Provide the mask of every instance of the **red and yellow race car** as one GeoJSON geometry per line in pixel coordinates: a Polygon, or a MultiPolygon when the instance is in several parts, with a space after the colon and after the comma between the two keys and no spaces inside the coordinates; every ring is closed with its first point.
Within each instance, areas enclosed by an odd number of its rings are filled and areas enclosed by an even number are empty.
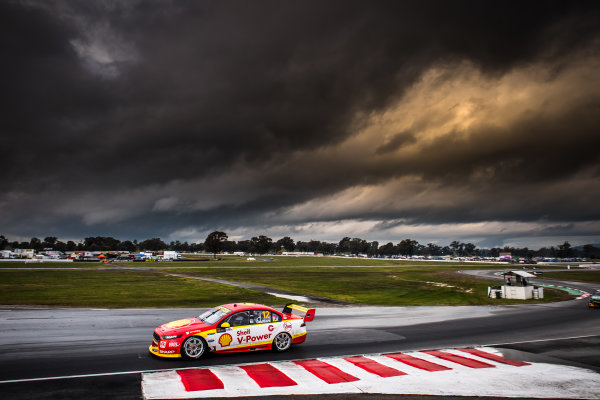
{"type": "Polygon", "coordinates": [[[208,352],[236,352],[272,349],[279,352],[288,350],[292,344],[303,343],[306,339],[306,322],[313,321],[315,314],[315,309],[310,309],[292,304],[286,305],[281,312],[264,305],[248,303],[232,303],[215,307],[194,318],[183,319],[163,324],[154,330],[152,343],[149,348],[150,353],[160,357],[198,359],[208,352]],[[304,313],[303,317],[293,313],[293,311],[304,313]]]}

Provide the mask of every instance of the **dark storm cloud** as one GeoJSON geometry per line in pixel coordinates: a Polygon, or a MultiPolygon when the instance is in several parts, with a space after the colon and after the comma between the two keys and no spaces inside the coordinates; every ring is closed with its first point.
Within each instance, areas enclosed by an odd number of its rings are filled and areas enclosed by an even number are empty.
{"type": "Polygon", "coordinates": [[[407,144],[414,143],[416,139],[413,133],[409,132],[402,132],[395,135],[387,142],[378,147],[375,152],[377,154],[382,154],[391,152],[397,150],[407,144]]]}
{"type": "MultiPolygon", "coordinates": [[[[344,211],[343,218],[407,218],[426,222],[472,220],[531,220],[555,212],[554,218],[600,219],[597,208],[586,205],[570,216],[573,202],[557,207],[553,201],[517,209],[515,204],[488,209],[478,201],[497,197],[497,192],[469,187],[468,179],[483,170],[501,190],[568,178],[592,169],[598,174],[597,135],[600,96],[593,81],[583,104],[566,104],[557,115],[544,115],[536,108],[507,127],[476,125],[472,138],[450,133],[422,142],[422,134],[433,121],[416,121],[410,129],[374,139],[373,160],[349,162],[345,153],[318,154],[360,134],[370,116],[384,111],[410,91],[427,70],[441,64],[469,61],[491,80],[533,63],[547,65],[559,77],[575,55],[597,59],[599,3],[595,2],[375,2],[196,2],[10,2],[0,4],[0,47],[2,51],[2,117],[0,128],[6,146],[1,163],[6,193],[0,197],[0,211],[10,232],[27,234],[46,229],[63,229],[71,235],[85,235],[91,227],[116,236],[148,231],[147,236],[168,234],[188,226],[203,230],[219,224],[230,227],[259,225],[267,212],[339,193],[357,185],[380,184],[412,174],[443,188],[458,186],[475,193],[472,198],[453,204],[381,209],[370,207],[344,211]],[[393,157],[395,152],[420,145],[422,157],[393,157]]],[[[338,214],[322,215],[321,220],[335,221],[338,214]]],[[[451,79],[443,74],[437,78],[441,83],[451,79]]],[[[562,191],[553,198],[566,199],[562,191]]],[[[298,220],[312,218],[309,212],[298,220]]]]}

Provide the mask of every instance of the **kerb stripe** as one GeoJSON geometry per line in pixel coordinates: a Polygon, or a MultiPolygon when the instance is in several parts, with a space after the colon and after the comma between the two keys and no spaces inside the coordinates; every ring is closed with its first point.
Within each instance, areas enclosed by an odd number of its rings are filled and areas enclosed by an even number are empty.
{"type": "Polygon", "coordinates": [[[264,363],[266,364],[259,364],[240,366],[261,388],[270,387],[284,387],[297,385],[297,383],[272,365],[264,363]]]}
{"type": "Polygon", "coordinates": [[[336,367],[322,361],[315,359],[310,360],[294,361],[296,364],[301,366],[314,375],[329,384],[332,384],[346,382],[352,382],[360,379],[342,371],[336,367]]]}
{"type": "Polygon", "coordinates": [[[208,369],[191,369],[187,370],[177,370],[186,391],[197,391],[219,389],[223,389],[224,387],[223,382],[212,372],[208,369]]]}
{"type": "Polygon", "coordinates": [[[531,364],[526,362],[515,360],[507,359],[501,356],[480,350],[471,348],[461,348],[456,350],[459,350],[471,354],[484,358],[494,361],[514,366],[526,366],[531,364]]]}
{"type": "Polygon", "coordinates": [[[402,353],[390,353],[386,354],[382,354],[385,356],[401,362],[416,368],[432,372],[439,371],[450,370],[450,368],[431,362],[418,358],[402,353]]]}
{"type": "Polygon", "coordinates": [[[345,357],[344,359],[347,361],[369,372],[377,375],[381,377],[390,377],[397,376],[406,375],[406,373],[382,364],[375,361],[371,359],[361,356],[345,357]]]}
{"type": "Polygon", "coordinates": [[[442,359],[456,363],[471,368],[494,368],[495,366],[487,363],[475,360],[470,358],[457,355],[437,350],[433,350],[429,351],[421,351],[424,353],[432,355],[442,359]]]}

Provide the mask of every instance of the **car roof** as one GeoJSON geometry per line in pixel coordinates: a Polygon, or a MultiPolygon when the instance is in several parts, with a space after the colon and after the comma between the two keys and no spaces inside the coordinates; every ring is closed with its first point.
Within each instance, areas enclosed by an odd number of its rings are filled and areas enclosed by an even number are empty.
{"type": "Polygon", "coordinates": [[[236,312],[239,311],[251,310],[256,309],[265,309],[273,311],[277,311],[272,308],[268,306],[260,304],[252,303],[231,303],[227,304],[224,304],[220,306],[236,312]]]}

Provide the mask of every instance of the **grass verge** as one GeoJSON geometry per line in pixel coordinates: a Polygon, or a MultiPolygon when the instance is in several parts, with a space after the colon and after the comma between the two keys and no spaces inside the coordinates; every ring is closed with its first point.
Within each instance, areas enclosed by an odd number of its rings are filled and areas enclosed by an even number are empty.
{"type": "Polygon", "coordinates": [[[490,305],[556,301],[572,298],[560,291],[546,290],[544,299],[523,301],[516,300],[494,299],[487,297],[487,287],[500,284],[498,280],[486,280],[457,273],[456,268],[440,267],[423,268],[412,265],[402,269],[381,267],[361,268],[323,268],[299,267],[286,269],[265,267],[238,269],[187,269],[178,271],[188,275],[215,278],[263,285],[309,295],[322,296],[349,302],[376,305],[490,305]]]}
{"type": "Polygon", "coordinates": [[[592,283],[600,283],[600,270],[577,270],[575,271],[546,272],[544,272],[543,277],[545,279],[552,279],[566,281],[574,281],[592,283]]]}
{"type": "Polygon", "coordinates": [[[432,261],[422,261],[387,259],[375,259],[340,257],[319,257],[303,256],[299,257],[285,256],[257,256],[251,257],[229,256],[223,256],[217,260],[210,258],[196,259],[188,261],[156,262],[136,263],[133,265],[141,265],[145,267],[175,268],[196,267],[284,267],[341,266],[413,266],[417,265],[422,267],[433,266],[455,267],[463,268],[484,269],[488,267],[501,268],[505,265],[478,263],[448,262],[432,261]]]}
{"type": "Polygon", "coordinates": [[[28,261],[4,262],[0,261],[0,269],[45,269],[43,268],[55,269],[60,268],[69,269],[78,268],[76,269],[85,268],[93,269],[102,268],[107,268],[107,264],[96,262],[34,262],[28,261]]]}
{"type": "Polygon", "coordinates": [[[284,300],[260,292],[195,280],[166,276],[153,272],[109,271],[34,271],[0,271],[0,305],[31,305],[83,307],[123,308],[168,307],[208,307],[233,301],[242,302],[254,302],[266,304],[284,304],[284,300]]]}
{"type": "MultiPolygon", "coordinates": [[[[57,269],[46,270],[30,269],[16,270],[0,268],[0,305],[30,305],[121,308],[128,307],[202,307],[231,302],[255,302],[274,305],[284,304],[286,300],[249,290],[191,279],[166,276],[160,271],[179,272],[189,275],[253,283],[309,295],[326,297],[359,304],[384,305],[493,305],[538,302],[487,298],[487,286],[500,284],[498,280],[487,280],[457,273],[457,269],[506,269],[504,265],[469,263],[439,263],[398,260],[379,260],[321,257],[255,257],[256,261],[249,261],[241,257],[228,257],[221,260],[153,263],[122,263],[126,267],[142,267],[139,271],[107,269],[112,267],[98,263],[62,263],[23,264],[57,269]],[[64,268],[83,268],[79,270],[60,270],[64,268]]],[[[545,298],[539,302],[557,301],[571,298],[565,293],[553,290],[545,290],[545,298]]],[[[565,279],[572,279],[577,272],[567,272],[565,279]]]]}

